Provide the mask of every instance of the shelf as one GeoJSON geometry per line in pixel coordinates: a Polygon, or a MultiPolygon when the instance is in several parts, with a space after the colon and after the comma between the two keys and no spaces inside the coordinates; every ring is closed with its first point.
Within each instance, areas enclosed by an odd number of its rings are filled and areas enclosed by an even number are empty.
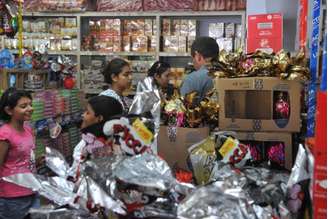
{"type": "Polygon", "coordinates": [[[124,56],[154,56],[157,55],[153,52],[146,52],[148,53],[142,52],[107,52],[89,51],[81,51],[80,53],[81,55],[90,56],[111,56],[115,55],[124,56]]]}
{"type": "Polygon", "coordinates": [[[161,52],[160,51],[159,56],[164,57],[189,57],[191,56],[190,53],[182,53],[166,52],[161,52]]]}
{"type": "MultiPolygon", "coordinates": [[[[76,51],[47,51],[49,55],[78,55],[78,52],[76,51]]],[[[10,50],[10,52],[14,54],[18,54],[20,52],[17,50],[10,50]]]]}
{"type": "Polygon", "coordinates": [[[70,12],[72,13],[66,12],[27,12],[23,13],[23,16],[38,17],[74,17],[78,16],[85,17],[154,17],[158,16],[167,17],[176,17],[209,16],[241,16],[245,15],[245,11],[176,11],[172,12],[164,11],[154,11],[148,12],[141,11],[137,12],[70,12]]]}
{"type": "Polygon", "coordinates": [[[70,13],[64,12],[25,12],[24,11],[23,16],[28,17],[74,17],[78,16],[81,12],[74,12],[70,13]]]}

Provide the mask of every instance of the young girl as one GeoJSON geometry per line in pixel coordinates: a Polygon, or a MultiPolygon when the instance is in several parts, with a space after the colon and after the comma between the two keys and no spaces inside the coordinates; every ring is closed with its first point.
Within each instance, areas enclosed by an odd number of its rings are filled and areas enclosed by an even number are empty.
{"type": "Polygon", "coordinates": [[[35,164],[33,151],[35,147],[34,136],[31,128],[25,122],[30,120],[33,112],[32,101],[32,97],[28,92],[21,90],[17,90],[14,88],[9,88],[3,95],[0,100],[0,120],[2,120],[6,123],[0,127],[0,218],[11,218],[20,219],[25,217],[36,198],[35,193],[31,190],[2,180],[1,177],[3,177],[20,173],[26,173],[35,172],[35,164]]]}
{"type": "Polygon", "coordinates": [[[82,139],[78,145],[74,148],[73,157],[73,162],[72,166],[69,171],[69,175],[75,179],[79,176],[79,169],[80,163],[89,157],[99,157],[110,156],[113,152],[113,148],[108,144],[107,139],[103,132],[103,127],[106,121],[110,120],[114,116],[118,116],[122,114],[123,110],[121,105],[119,101],[112,97],[104,96],[96,96],[89,99],[86,109],[82,116],[81,133],[82,131],[82,139]]]}
{"type": "Polygon", "coordinates": [[[99,94],[102,95],[109,96],[114,98],[118,100],[121,104],[125,113],[127,113],[129,109],[126,98],[123,97],[123,92],[129,88],[130,88],[132,80],[132,74],[129,63],[126,61],[122,59],[118,58],[115,58],[109,62],[106,66],[103,72],[103,74],[105,78],[105,82],[111,85],[110,89],[108,89],[99,94]]]}

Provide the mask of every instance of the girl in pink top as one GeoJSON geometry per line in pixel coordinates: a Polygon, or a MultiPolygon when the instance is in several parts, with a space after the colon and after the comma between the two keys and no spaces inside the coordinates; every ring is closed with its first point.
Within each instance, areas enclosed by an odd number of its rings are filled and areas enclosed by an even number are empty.
{"type": "Polygon", "coordinates": [[[35,165],[33,151],[35,147],[34,136],[31,128],[25,122],[30,120],[33,112],[32,101],[32,97],[28,92],[21,90],[17,90],[14,88],[9,88],[3,95],[0,100],[0,120],[5,121],[5,124],[0,127],[0,218],[13,218],[17,219],[24,218],[35,200],[35,194],[31,190],[2,180],[1,177],[4,177],[15,174],[33,172],[35,171],[35,165]]]}

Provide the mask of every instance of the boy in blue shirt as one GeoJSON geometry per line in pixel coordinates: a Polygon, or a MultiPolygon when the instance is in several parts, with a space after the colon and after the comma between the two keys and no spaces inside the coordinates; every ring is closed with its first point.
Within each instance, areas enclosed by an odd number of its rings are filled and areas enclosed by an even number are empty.
{"type": "Polygon", "coordinates": [[[193,62],[194,67],[196,70],[186,76],[184,80],[180,89],[181,96],[184,96],[189,93],[196,91],[198,95],[196,101],[198,103],[203,100],[205,96],[213,87],[213,82],[212,78],[208,76],[208,71],[205,65],[213,61],[217,60],[219,52],[219,47],[214,38],[208,37],[198,37],[193,43],[191,47],[191,54],[193,62]]]}

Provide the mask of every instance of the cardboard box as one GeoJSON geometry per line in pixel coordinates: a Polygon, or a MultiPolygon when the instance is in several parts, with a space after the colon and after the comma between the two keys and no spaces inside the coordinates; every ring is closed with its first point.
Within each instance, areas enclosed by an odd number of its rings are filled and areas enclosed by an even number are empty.
{"type": "Polygon", "coordinates": [[[301,83],[294,81],[285,81],[278,78],[270,77],[250,77],[248,78],[223,78],[215,80],[215,85],[218,93],[220,109],[219,124],[219,129],[222,130],[247,131],[267,131],[290,132],[299,132],[301,124],[300,120],[300,105],[301,83]],[[282,117],[276,113],[275,109],[277,101],[277,96],[283,95],[289,105],[288,117],[282,117]]]}
{"type": "MultiPolygon", "coordinates": [[[[287,169],[291,170],[292,166],[293,166],[292,161],[292,134],[290,133],[285,133],[263,132],[236,132],[236,136],[235,137],[242,143],[247,145],[247,144],[252,142],[256,142],[256,145],[260,145],[264,147],[271,143],[269,142],[276,143],[281,143],[284,145],[285,155],[285,165],[284,165],[287,169]]],[[[264,151],[268,148],[263,148],[264,151]]]]}
{"type": "Polygon", "coordinates": [[[248,16],[248,20],[247,43],[247,53],[253,52],[257,50],[263,50],[267,52],[277,52],[282,49],[283,35],[283,19],[282,14],[278,13],[268,14],[252,15],[248,16]]]}
{"type": "Polygon", "coordinates": [[[176,167],[182,168],[187,170],[188,168],[187,166],[188,148],[194,144],[201,141],[209,136],[209,127],[197,128],[177,128],[177,134],[175,139],[170,139],[168,136],[168,131],[167,126],[161,126],[160,131],[158,137],[158,153],[161,157],[167,161],[171,168],[176,167]]]}

